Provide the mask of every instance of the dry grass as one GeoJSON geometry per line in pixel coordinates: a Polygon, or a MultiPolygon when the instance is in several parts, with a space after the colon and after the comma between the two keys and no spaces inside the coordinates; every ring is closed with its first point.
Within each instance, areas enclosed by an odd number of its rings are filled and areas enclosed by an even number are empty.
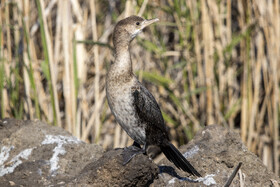
{"type": "Polygon", "coordinates": [[[242,139],[251,150],[259,155],[267,166],[279,175],[279,125],[280,45],[280,18],[279,1],[224,0],[220,1],[170,1],[147,0],[109,1],[83,1],[73,0],[69,1],[43,0],[28,1],[12,0],[8,1],[2,0],[0,6],[1,10],[0,19],[0,117],[14,117],[22,119],[39,119],[64,128],[83,140],[101,144],[104,148],[108,148],[128,145],[132,142],[115,122],[108,108],[105,91],[105,77],[108,66],[113,59],[113,55],[111,38],[114,25],[118,20],[133,14],[149,18],[157,17],[162,21],[151,27],[133,42],[132,55],[135,72],[154,95],[159,102],[174,143],[183,144],[190,140],[200,128],[215,123],[240,131],[242,139]]]}

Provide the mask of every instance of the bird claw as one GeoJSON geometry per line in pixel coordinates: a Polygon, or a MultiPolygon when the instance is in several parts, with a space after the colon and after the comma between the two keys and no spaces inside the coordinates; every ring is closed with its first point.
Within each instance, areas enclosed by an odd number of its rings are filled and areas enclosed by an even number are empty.
{"type": "Polygon", "coordinates": [[[122,153],[123,159],[123,165],[125,165],[134,157],[139,154],[143,154],[145,153],[145,149],[144,151],[143,149],[136,146],[132,145],[133,146],[125,147],[122,153]]]}

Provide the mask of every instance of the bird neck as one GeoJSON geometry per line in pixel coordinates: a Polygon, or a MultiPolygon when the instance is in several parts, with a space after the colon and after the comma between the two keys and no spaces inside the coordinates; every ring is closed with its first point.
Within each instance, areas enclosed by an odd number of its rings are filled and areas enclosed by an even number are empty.
{"type": "Polygon", "coordinates": [[[129,43],[125,44],[120,44],[115,47],[115,60],[113,64],[114,71],[116,71],[122,73],[122,74],[127,73],[132,74],[132,64],[129,47],[129,43]]]}

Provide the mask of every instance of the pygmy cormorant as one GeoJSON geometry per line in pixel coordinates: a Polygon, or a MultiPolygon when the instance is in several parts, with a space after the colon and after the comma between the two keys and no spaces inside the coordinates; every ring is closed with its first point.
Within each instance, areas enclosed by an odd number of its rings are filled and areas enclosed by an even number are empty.
{"type": "Polygon", "coordinates": [[[130,159],[137,154],[141,153],[145,153],[148,145],[157,145],[169,160],[175,164],[179,168],[193,175],[201,176],[195,169],[169,140],[168,133],[159,107],[153,95],[141,84],[133,73],[132,64],[129,47],[131,42],[144,28],[153,23],[158,21],[159,19],[154,19],[146,20],[137,16],[131,16],[118,22],[115,27],[113,34],[113,41],[115,52],[115,59],[110,68],[107,74],[106,87],[106,92],[109,105],[110,108],[117,121],[121,126],[134,141],[134,145],[125,149],[123,155],[124,159],[124,163],[128,163],[130,159]],[[143,148],[139,147],[143,144],[143,148]]]}

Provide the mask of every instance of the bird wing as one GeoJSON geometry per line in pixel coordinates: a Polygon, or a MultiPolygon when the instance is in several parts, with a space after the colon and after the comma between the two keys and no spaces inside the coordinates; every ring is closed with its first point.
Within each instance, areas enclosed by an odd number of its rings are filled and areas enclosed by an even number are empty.
{"type": "Polygon", "coordinates": [[[138,83],[134,88],[132,92],[134,100],[134,105],[137,113],[142,124],[146,124],[149,129],[148,131],[151,133],[158,133],[160,134],[168,137],[167,132],[166,126],[165,126],[162,114],[160,109],[155,99],[151,93],[139,82],[138,83]]]}

